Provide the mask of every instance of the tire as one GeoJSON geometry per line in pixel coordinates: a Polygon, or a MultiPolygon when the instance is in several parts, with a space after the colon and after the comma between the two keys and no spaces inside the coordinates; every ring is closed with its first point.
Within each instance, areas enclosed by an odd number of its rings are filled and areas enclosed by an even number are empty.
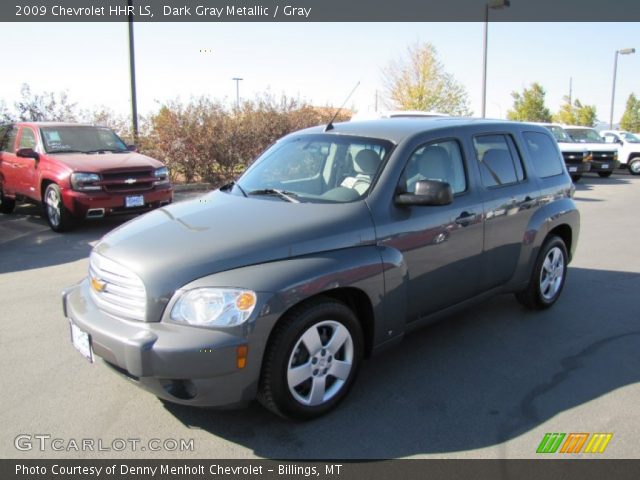
{"type": "Polygon", "coordinates": [[[0,213],[6,214],[10,214],[14,211],[16,202],[15,199],[9,198],[4,196],[3,192],[0,186],[0,213]]]}
{"type": "Polygon", "coordinates": [[[571,178],[574,184],[575,183],[579,182],[582,176],[581,174],[573,174],[572,173],[571,178]]]}
{"type": "Polygon", "coordinates": [[[309,420],[325,414],[334,408],[344,399],[354,382],[363,357],[363,334],[359,323],[352,310],[342,303],[332,299],[321,297],[293,309],[275,328],[268,343],[264,358],[257,399],[273,413],[292,420],[309,420]]]}
{"type": "Polygon", "coordinates": [[[640,175],[640,157],[635,157],[629,161],[628,168],[629,170],[632,175],[640,175]]]}
{"type": "Polygon", "coordinates": [[[607,178],[611,176],[613,172],[611,171],[607,172],[598,172],[598,175],[602,178],[607,178]]]}
{"type": "Polygon", "coordinates": [[[516,293],[516,297],[519,302],[527,308],[536,310],[545,309],[551,307],[559,298],[565,283],[567,272],[568,256],[566,246],[561,238],[555,235],[549,237],[544,243],[536,260],[529,285],[524,291],[516,293]]]}
{"type": "Polygon", "coordinates": [[[67,231],[73,227],[75,223],[73,217],[63,204],[60,188],[56,183],[50,183],[46,189],[43,198],[43,207],[45,216],[51,229],[56,232],[63,232],[67,231]]]}

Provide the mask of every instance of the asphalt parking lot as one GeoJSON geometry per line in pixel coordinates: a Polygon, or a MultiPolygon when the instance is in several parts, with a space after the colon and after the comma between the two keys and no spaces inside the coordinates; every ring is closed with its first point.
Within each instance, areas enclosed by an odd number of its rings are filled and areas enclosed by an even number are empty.
{"type": "Polygon", "coordinates": [[[101,236],[123,222],[122,218],[91,223],[64,236],[51,232],[35,206],[20,206],[12,216],[0,215],[0,315],[3,330],[0,339],[0,364],[2,369],[0,457],[5,458],[109,458],[113,457],[238,458],[266,457],[282,459],[440,457],[465,458],[531,458],[546,432],[609,432],[614,434],[603,458],[640,458],[635,448],[640,430],[640,301],[640,213],[640,178],[621,173],[606,180],[587,174],[577,186],[575,198],[583,216],[580,240],[562,297],[553,309],[540,313],[525,312],[510,294],[495,298],[460,315],[412,334],[397,348],[367,361],[351,394],[336,412],[307,424],[290,423],[274,417],[256,403],[240,411],[201,410],[166,404],[118,377],[99,362],[91,365],[70,345],[68,324],[62,314],[60,290],[84,277],[90,248],[101,236]],[[143,446],[151,439],[193,439],[193,451],[107,451],[41,451],[35,441],[32,450],[20,451],[13,444],[18,435],[45,435],[65,440],[98,439],[111,446],[114,439],[139,439],[143,446]]]}

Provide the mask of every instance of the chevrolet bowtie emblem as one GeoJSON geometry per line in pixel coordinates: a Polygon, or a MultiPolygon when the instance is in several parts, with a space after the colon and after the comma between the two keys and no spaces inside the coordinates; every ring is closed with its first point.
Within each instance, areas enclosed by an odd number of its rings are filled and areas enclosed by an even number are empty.
{"type": "Polygon", "coordinates": [[[128,184],[132,184],[136,183],[137,180],[134,178],[129,178],[124,181],[124,183],[128,184]]]}
{"type": "Polygon", "coordinates": [[[92,277],[91,278],[91,287],[97,292],[101,292],[105,291],[106,287],[106,283],[96,278],[92,277]]]}

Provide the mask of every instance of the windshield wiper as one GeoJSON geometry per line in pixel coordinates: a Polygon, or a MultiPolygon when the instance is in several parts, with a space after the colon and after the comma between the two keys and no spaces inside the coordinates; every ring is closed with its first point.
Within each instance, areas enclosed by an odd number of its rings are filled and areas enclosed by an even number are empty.
{"type": "Polygon", "coordinates": [[[71,149],[59,149],[55,150],[50,150],[46,152],[49,153],[51,154],[54,153],[85,153],[84,151],[71,149]]]}
{"type": "Polygon", "coordinates": [[[298,196],[296,193],[284,190],[270,188],[261,189],[255,190],[248,192],[248,195],[276,195],[285,200],[292,203],[301,203],[297,198],[293,198],[298,196]]]}
{"type": "Polygon", "coordinates": [[[88,154],[101,153],[105,152],[116,153],[125,153],[129,151],[125,149],[112,149],[104,148],[102,149],[98,149],[85,151],[84,153],[88,154]]]}

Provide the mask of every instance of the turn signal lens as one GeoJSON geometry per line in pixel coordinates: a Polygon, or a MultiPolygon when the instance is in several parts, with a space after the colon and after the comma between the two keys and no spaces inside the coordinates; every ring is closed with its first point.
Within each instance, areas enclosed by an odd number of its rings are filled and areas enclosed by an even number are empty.
{"type": "Polygon", "coordinates": [[[237,347],[236,351],[237,355],[237,369],[241,369],[245,368],[247,359],[248,351],[248,346],[244,345],[242,345],[237,347]]]}
{"type": "Polygon", "coordinates": [[[255,306],[256,300],[255,294],[252,292],[244,292],[238,296],[236,300],[236,306],[238,310],[243,311],[251,310],[255,306]]]}

